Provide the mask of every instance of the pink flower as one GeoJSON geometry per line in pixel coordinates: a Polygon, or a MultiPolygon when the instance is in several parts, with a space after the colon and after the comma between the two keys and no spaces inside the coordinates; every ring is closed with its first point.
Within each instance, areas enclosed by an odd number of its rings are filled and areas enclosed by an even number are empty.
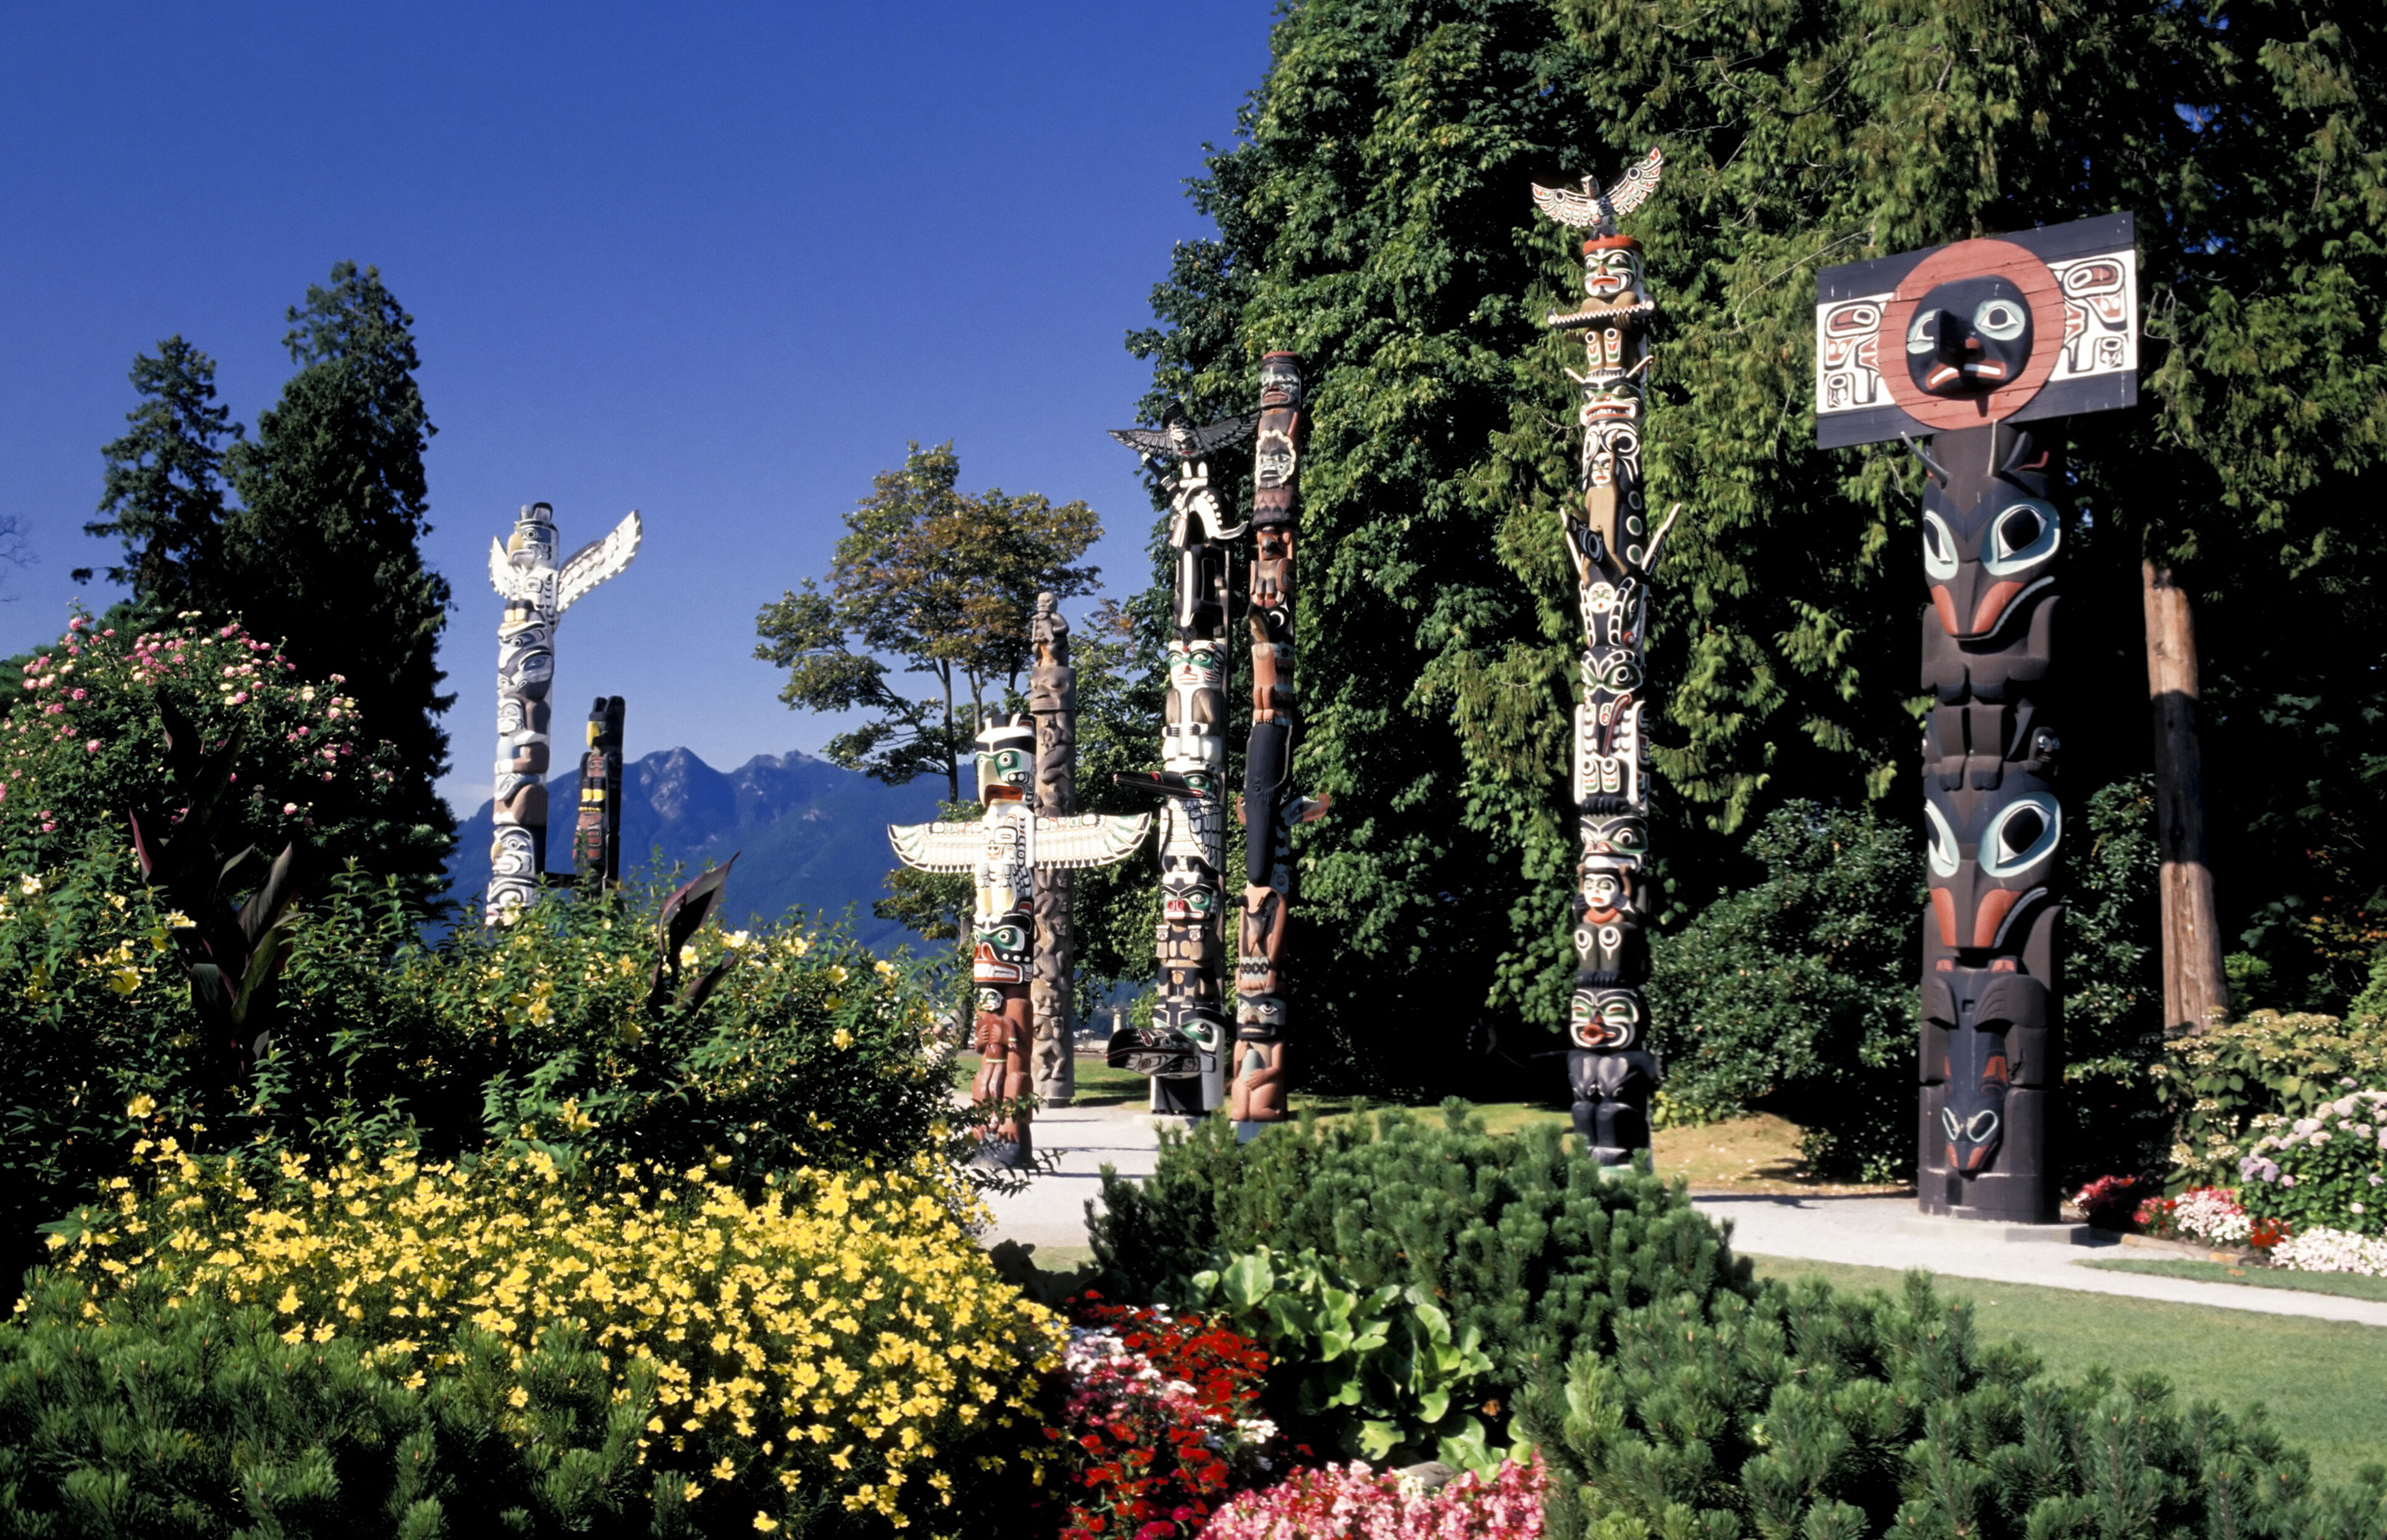
{"type": "Polygon", "coordinates": [[[282,811],[284,816],[295,814],[297,810],[297,805],[294,802],[285,802],[283,806],[282,811]]]}
{"type": "Polygon", "coordinates": [[[55,831],[56,826],[54,822],[44,821],[40,826],[41,832],[46,833],[55,831]]]}
{"type": "Polygon", "coordinates": [[[69,699],[75,701],[81,701],[86,698],[86,690],[81,688],[71,690],[69,699]]]}
{"type": "Polygon", "coordinates": [[[230,700],[230,703],[236,705],[245,703],[249,698],[248,692],[243,690],[233,695],[230,700]]]}
{"type": "Polygon", "coordinates": [[[81,630],[89,625],[88,618],[79,615],[69,619],[69,632],[81,630]]]}
{"type": "Polygon", "coordinates": [[[295,731],[297,737],[303,738],[309,735],[310,728],[305,726],[300,726],[295,731]]]}
{"type": "Polygon", "coordinates": [[[87,741],[85,745],[86,752],[95,754],[99,751],[102,746],[102,740],[95,738],[87,741]]]}

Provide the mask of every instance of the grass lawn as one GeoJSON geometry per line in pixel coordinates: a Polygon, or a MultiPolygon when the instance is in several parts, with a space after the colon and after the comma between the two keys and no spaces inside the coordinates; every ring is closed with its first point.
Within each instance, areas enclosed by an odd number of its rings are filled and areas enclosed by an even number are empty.
{"type": "Polygon", "coordinates": [[[2099,1259],[2079,1264],[2094,1269],[2258,1287],[2318,1293],[2363,1299],[2387,1301],[2387,1278],[2347,1273],[2318,1273],[2265,1267],[2243,1267],[2188,1257],[2099,1259]]]}
{"type": "MultiPolygon", "coordinates": [[[[1941,1296],[1969,1298],[1984,1339],[2019,1338],[2039,1355],[2049,1371],[2071,1380],[2099,1363],[2123,1377],[2149,1370],[2163,1374],[2185,1398],[2208,1400],[2236,1416],[2261,1402],[2283,1437],[2309,1453],[2318,1478],[2348,1483],[2362,1465],[2387,1460],[2387,1330],[2356,1324],[2178,1304],[2027,1285],[1943,1277],[1935,1280],[1941,1296]]],[[[1761,1256],[1753,1258],[1761,1275],[1789,1280],[1814,1273],[1845,1289],[1900,1291],[1903,1274],[1893,1269],[1761,1256]]]]}

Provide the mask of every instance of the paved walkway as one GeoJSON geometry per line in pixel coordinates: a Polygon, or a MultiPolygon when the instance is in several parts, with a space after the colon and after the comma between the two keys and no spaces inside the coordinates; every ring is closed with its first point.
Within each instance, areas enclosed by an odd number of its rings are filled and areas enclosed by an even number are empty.
{"type": "MultiPolygon", "coordinates": [[[[2022,1283],[2260,1312],[2351,1321],[2387,1327],[2387,1302],[2102,1270],[2077,1265],[2089,1257],[2162,1255],[2107,1243],[2085,1246],[1970,1238],[1956,1227],[1919,1229],[1913,1199],[1901,1197],[1694,1194],[1699,1211],[1729,1225],[1735,1248],[1749,1254],[1903,1269],[1916,1267],[1948,1276],[2022,1283]]],[[[1159,1127],[1176,1120],[1153,1118],[1132,1105],[1046,1109],[1034,1120],[1039,1147],[1058,1156],[1058,1172],[1039,1177],[1021,1193],[993,1202],[994,1220],[986,1241],[1011,1239],[1046,1248],[1086,1246],[1087,1205],[1099,1194],[1099,1168],[1107,1161],[1124,1177],[1148,1177],[1156,1158],[1159,1127]]]]}

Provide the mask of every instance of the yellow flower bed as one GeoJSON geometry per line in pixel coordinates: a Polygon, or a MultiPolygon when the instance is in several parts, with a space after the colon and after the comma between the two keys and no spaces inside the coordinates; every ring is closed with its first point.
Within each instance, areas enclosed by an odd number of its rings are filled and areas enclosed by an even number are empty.
{"type": "Polygon", "coordinates": [[[272,1306],[291,1340],[361,1339],[417,1385],[442,1367],[459,1328],[480,1328],[524,1353],[558,1326],[576,1327],[605,1357],[618,1387],[633,1359],[648,1360],[660,1384],[641,1460],[688,1474],[691,1500],[725,1484],[758,1502],[757,1530],[832,1496],[847,1509],[944,1533],[954,1520],[954,1477],[1025,1463],[1039,1481],[1043,1443],[1030,1396],[1067,1336],[1056,1317],[1004,1283],[961,1224],[968,1198],[925,1163],[899,1172],[800,1173],[751,1204],[694,1170],[678,1176],[618,1167],[614,1183],[574,1184],[539,1153],[489,1160],[469,1170],[399,1155],[350,1156],[321,1173],[297,1155],[271,1168],[192,1159],[169,1142],[152,1154],[155,1194],[145,1199],[122,1178],[114,1218],[86,1227],[57,1260],[103,1299],[145,1269],[183,1297],[202,1291],[272,1306]]]}

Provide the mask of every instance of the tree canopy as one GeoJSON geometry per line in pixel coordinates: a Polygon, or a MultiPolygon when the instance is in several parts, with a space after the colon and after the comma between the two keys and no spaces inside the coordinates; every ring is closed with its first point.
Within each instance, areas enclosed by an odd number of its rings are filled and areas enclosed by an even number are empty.
{"type": "MultiPolygon", "coordinates": [[[[83,525],[87,535],[121,538],[126,563],[105,568],[107,580],[130,587],[137,611],[147,620],[170,617],[187,608],[221,609],[211,589],[221,574],[222,523],[226,507],[223,480],[224,445],[241,441],[246,431],[216,399],[214,361],[178,334],[160,342],[156,355],[137,355],[129,376],[142,401],[127,417],[129,432],[104,447],[105,476],[99,511],[107,517],[83,525]]],[[[91,580],[95,569],[83,568],[70,574],[79,582],[91,580]]]]}
{"type": "Polygon", "coordinates": [[[780,697],[795,709],[878,713],[827,744],[825,758],[897,786],[931,773],[946,776],[950,802],[962,801],[960,764],[970,753],[977,716],[1016,688],[1029,656],[1029,620],[1040,590],[1067,599],[1090,591],[1099,574],[1079,561],[1100,534],[1099,518],[1083,500],[1056,505],[1042,495],[958,491],[959,462],[950,441],[928,450],[912,442],[903,467],[878,473],[870,495],[843,517],[848,532],[835,547],[826,590],[812,577],[759,612],[756,656],[789,671],[780,697]],[[905,674],[928,675],[936,693],[915,698],[896,688],[905,674]]]}
{"type": "Polygon", "coordinates": [[[1686,504],[1651,600],[1664,896],[1676,920],[1754,877],[1739,847],[1756,819],[1793,800],[1905,814],[1917,728],[1914,470],[1901,448],[1813,449],[1812,312],[1818,267],[2122,208],[2138,215],[2146,336],[2141,407],[2074,421],[2064,740],[2068,797],[2133,775],[2150,757],[2137,571],[2142,553],[2170,561],[2207,610],[2208,774],[2230,827],[2214,831],[2226,915],[2280,981],[2323,977],[2315,915],[2334,916],[2343,950],[2367,953],[2379,899],[2351,855],[2387,836],[2368,784],[2382,773],[2370,520],[2387,414],[2381,237],[2387,191],[2376,118],[2387,18],[2366,6],[2231,0],[2153,7],[1979,0],[1656,0],[1623,6],[1581,0],[1309,0],[1276,22],[1268,73],[1192,195],[1219,234],[1179,246],[1133,350],[1154,361],[1156,388],[1214,416],[1244,407],[1261,351],[1302,353],[1315,426],[1304,473],[1301,787],[1335,793],[1336,817],[1302,843],[1301,1021],[1353,1081],[1409,1089],[1431,1082],[1470,1021],[1558,1023],[1566,982],[1566,728],[1579,632],[1557,518],[1574,484],[1565,348],[1539,322],[1580,271],[1567,233],[1534,220],[1526,184],[1613,173],[1654,145],[1667,158],[1660,190],[1633,218],[1662,316],[1646,459],[1654,502],[1686,504]]]}

